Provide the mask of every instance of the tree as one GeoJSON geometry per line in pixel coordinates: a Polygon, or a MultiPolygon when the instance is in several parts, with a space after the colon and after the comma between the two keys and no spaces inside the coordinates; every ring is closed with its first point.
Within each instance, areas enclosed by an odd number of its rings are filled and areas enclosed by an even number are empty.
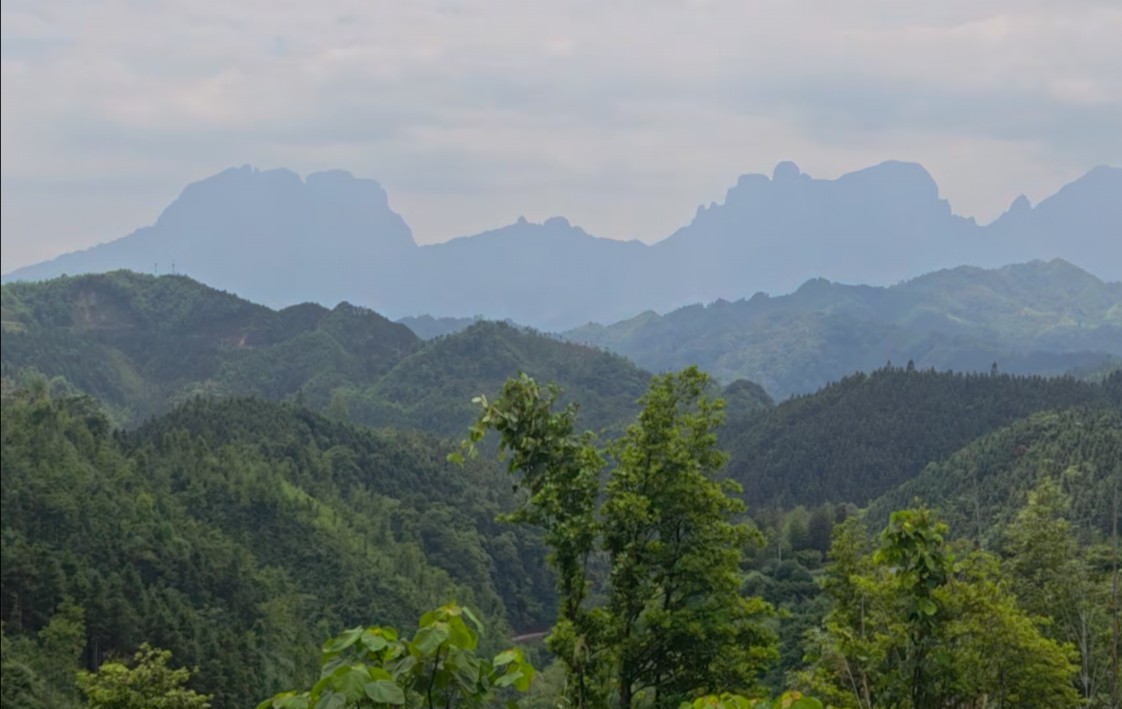
{"type": "Polygon", "coordinates": [[[77,676],[78,686],[87,695],[89,709],[207,709],[210,705],[210,698],[183,687],[195,671],[183,668],[173,669],[167,666],[172,653],[143,644],[134,656],[132,668],[120,662],[110,661],[102,664],[97,673],[79,672],[77,676]]]}
{"type": "Polygon", "coordinates": [[[941,659],[933,653],[943,641],[941,627],[945,620],[942,598],[935,592],[946,584],[953,569],[954,557],[945,545],[946,526],[936,520],[928,509],[898,511],[892,514],[888,526],[881,535],[882,545],[874,558],[875,562],[891,570],[890,579],[903,614],[903,628],[906,636],[896,669],[883,684],[890,701],[901,702],[906,692],[914,709],[934,709],[939,706],[938,665],[941,659]]]}
{"type": "Polygon", "coordinates": [[[1043,635],[1032,617],[1020,608],[993,555],[976,550],[957,562],[945,539],[947,528],[927,509],[894,512],[876,553],[866,553],[867,541],[856,519],[836,527],[830,567],[823,587],[836,603],[822,630],[807,638],[812,667],[799,675],[799,682],[838,707],[896,707],[902,709],[933,709],[950,706],[1038,707],[1076,707],[1081,700],[1070,683],[1075,674],[1071,648],[1043,635]]]}
{"type": "MultiPolygon", "coordinates": [[[[824,554],[828,551],[830,545],[831,533],[834,525],[835,513],[830,505],[824,504],[815,508],[808,519],[808,543],[810,547],[824,554]]],[[[839,507],[841,511],[845,512],[843,507],[839,507]]]]}
{"type": "Polygon", "coordinates": [[[1086,551],[1080,547],[1066,515],[1070,508],[1070,500],[1053,477],[1044,476],[1035,489],[1029,492],[1027,503],[1005,532],[1003,569],[1021,606],[1033,615],[1051,619],[1042,631],[1048,636],[1074,645],[1079,654],[1078,690],[1091,706],[1099,706],[1109,693],[1111,652],[1109,605],[1109,583],[1104,568],[1097,570],[1088,561],[1086,551]]]}
{"type": "Polygon", "coordinates": [[[723,404],[704,395],[710,379],[696,368],[654,377],[637,421],[611,450],[616,463],[609,475],[602,512],[603,545],[611,560],[608,598],[620,707],[629,707],[638,692],[649,691],[656,706],[674,706],[695,692],[752,691],[761,665],[774,658],[774,641],[758,622],[767,610],[762,600],[741,598],[739,568],[742,548],[752,540],[748,526],[731,521],[745,510],[742,501],[727,494],[741,492],[735,483],[720,484],[712,479],[728,458],[717,449],[715,431],[722,421],[723,404]]]}
{"type": "Polygon", "coordinates": [[[658,706],[674,706],[688,696],[720,690],[753,691],[760,666],[775,656],[774,639],[759,622],[769,609],[761,600],[741,598],[739,566],[742,548],[754,539],[747,526],[732,521],[744,510],[734,483],[720,484],[712,479],[726,458],[716,447],[715,430],[722,420],[722,404],[705,396],[711,380],[694,367],[652,379],[638,418],[619,441],[601,452],[589,434],[575,434],[575,406],[554,412],[558,389],[551,387],[546,396],[526,374],[507,381],[498,400],[476,399],[482,410],[463,447],[471,454],[488,429],[500,433],[500,453],[509,455],[508,468],[527,495],[523,506],[510,519],[542,527],[558,577],[561,605],[558,622],[546,642],[570,669],[570,700],[579,707],[605,705],[604,688],[616,685],[620,707],[627,707],[643,692],[658,706]],[[587,608],[590,558],[598,548],[606,554],[609,569],[603,608],[587,608]],[[599,507],[600,480],[608,457],[613,461],[599,507]]]}
{"type": "MultiPolygon", "coordinates": [[[[500,455],[509,455],[508,472],[519,477],[515,486],[529,493],[519,508],[505,519],[540,527],[544,532],[544,540],[550,550],[549,560],[556,571],[560,605],[557,622],[547,639],[547,646],[569,667],[569,696],[579,708],[602,703],[607,682],[603,681],[607,658],[598,651],[602,643],[603,616],[584,607],[589,585],[587,567],[597,539],[596,503],[604,457],[594,445],[591,434],[575,434],[576,407],[571,405],[559,411],[553,411],[560,390],[552,385],[544,394],[534,380],[523,373],[506,381],[498,398],[492,402],[482,395],[473,400],[482,409],[463,448],[474,456],[476,445],[490,429],[499,433],[500,455]]],[[[463,456],[456,452],[449,459],[463,464],[463,456]]]]}
{"type": "Polygon", "coordinates": [[[324,643],[321,676],[310,690],[284,692],[262,702],[257,709],[350,709],[382,707],[445,707],[480,707],[498,691],[511,687],[522,692],[527,690],[536,672],[518,648],[504,651],[489,661],[477,656],[478,634],[465,620],[481,631],[482,627],[472,612],[465,607],[450,604],[423,615],[412,640],[402,640],[394,628],[373,626],[349,629],[324,643]]]}

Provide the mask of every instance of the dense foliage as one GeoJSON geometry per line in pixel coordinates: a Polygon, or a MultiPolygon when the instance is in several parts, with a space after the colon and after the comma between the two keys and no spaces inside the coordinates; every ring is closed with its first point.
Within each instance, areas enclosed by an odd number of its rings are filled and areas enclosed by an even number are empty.
{"type": "Polygon", "coordinates": [[[927,509],[896,511],[882,534],[879,547],[873,552],[861,526],[854,520],[839,527],[831,553],[832,562],[823,587],[834,603],[822,626],[808,637],[810,665],[800,679],[837,707],[903,707],[923,709],[963,706],[1046,708],[1078,707],[1084,704],[1073,684],[1076,669],[1073,649],[1043,635],[1039,620],[1024,612],[993,556],[973,551],[960,560],[945,539],[947,528],[927,509]]]}
{"type": "MultiPolygon", "coordinates": [[[[1122,407],[1098,409],[1083,408],[1044,412],[1017,421],[975,441],[942,461],[931,463],[918,475],[869,505],[868,518],[873,526],[883,523],[892,511],[919,499],[938,510],[959,534],[967,534],[992,548],[1002,529],[1018,512],[1009,500],[1026,500],[1029,493],[1044,479],[1053,480],[1071,495],[1071,514],[1088,533],[1106,534],[1110,531],[1113,502],[1122,483],[1122,407]]],[[[1114,383],[1122,383],[1122,378],[1115,374],[1114,383]]]]}
{"type": "Polygon", "coordinates": [[[502,684],[518,684],[527,709],[574,705],[818,706],[817,701],[785,692],[793,686],[839,707],[1117,706],[1119,629],[1117,510],[1122,504],[1122,373],[1098,369],[1086,381],[885,367],[776,404],[759,385],[741,379],[721,389],[696,370],[652,378],[619,357],[503,324],[483,322],[428,342],[366,310],[305,305],[274,312],[182,278],[118,274],[3,287],[0,618],[3,622],[2,698],[4,707],[145,706],[249,706],[280,690],[301,687],[276,705],[492,704],[510,698],[502,684]],[[448,466],[449,439],[480,412],[471,436],[498,431],[508,471],[483,457],[448,466]],[[547,647],[504,654],[511,640],[545,636],[547,647]],[[386,638],[425,613],[413,639],[386,638]],[[487,625],[485,636],[463,623],[471,607],[487,625]],[[519,369],[566,389],[539,388],[528,375],[503,383],[519,369]],[[326,671],[315,648],[321,637],[332,637],[326,671]],[[503,388],[497,400],[470,397],[503,388]],[[531,654],[542,669],[529,680],[531,654]],[[146,696],[137,683],[162,688],[146,696]]]}
{"type": "MultiPolygon", "coordinates": [[[[1118,410],[1122,405],[1122,371],[1097,384],[1066,378],[1021,377],[998,374],[954,374],[919,370],[909,367],[885,367],[868,374],[854,374],[811,395],[793,398],[724,432],[722,442],[732,456],[728,474],[746,487],[749,504],[783,506],[845,502],[863,505],[919,474],[929,462],[942,460],[975,439],[1033,413],[1076,406],[1118,410]]],[[[908,504],[908,499],[896,498],[897,506],[908,504]]]]}
{"type": "Polygon", "coordinates": [[[537,628],[549,618],[553,586],[534,535],[518,534],[494,520],[514,503],[496,470],[481,463],[453,473],[441,458],[441,447],[421,436],[361,430],[289,407],[250,400],[196,401],[126,436],[115,435],[88,399],[50,400],[31,390],[4,398],[2,413],[2,573],[0,599],[6,642],[11,639],[29,671],[56,664],[34,658],[51,653],[49,637],[58,637],[69,616],[82,624],[71,663],[93,669],[113,654],[130,652],[144,640],[173,652],[176,662],[200,667],[191,687],[215,696],[215,706],[242,706],[312,672],[314,639],[337,627],[367,620],[398,624],[454,597],[479,608],[500,637],[511,626],[537,628]]]}
{"type": "Polygon", "coordinates": [[[315,304],[301,304],[275,312],[181,276],[156,277],[121,271],[108,274],[58,278],[44,283],[7,283],[0,290],[4,336],[0,345],[0,372],[15,380],[28,368],[64,380],[71,386],[108,404],[118,420],[131,425],[195,396],[252,396],[293,402],[367,425],[409,427],[446,434],[456,434],[471,415],[470,396],[495,388],[518,369],[565,386],[573,398],[581,400],[585,424],[599,429],[629,419],[648,376],[623,358],[500,323],[479,322],[465,332],[425,343],[405,326],[391,322],[372,311],[343,303],[330,310],[315,304]]]}

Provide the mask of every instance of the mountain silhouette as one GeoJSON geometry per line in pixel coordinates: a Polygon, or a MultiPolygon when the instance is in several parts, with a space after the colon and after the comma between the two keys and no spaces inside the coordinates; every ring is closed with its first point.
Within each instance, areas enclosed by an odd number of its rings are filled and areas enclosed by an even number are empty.
{"type": "Polygon", "coordinates": [[[787,293],[816,276],[835,282],[888,285],[932,271],[966,264],[990,268],[1013,262],[1062,258],[1110,282],[1122,279],[1122,168],[1099,166],[1035,206],[1022,196],[996,221],[985,226],[955,214],[929,173],[919,164],[889,161],[830,180],[812,178],[791,162],[780,163],[770,175],[743,175],[720,202],[700,207],[689,223],[653,245],[599,238],[557,216],[538,225],[522,219],[504,227],[434,245],[418,246],[379,183],[340,171],[313,173],[303,179],[289,170],[231,169],[187,187],[153,224],[117,240],[14,271],[3,280],[36,280],[61,275],[128,269],[144,272],[173,270],[276,308],[309,300],[331,305],[344,300],[375,308],[392,317],[428,314],[458,318],[482,315],[560,331],[592,321],[613,322],[647,310],[664,312],[692,303],[741,298],[755,292],[787,293]]]}

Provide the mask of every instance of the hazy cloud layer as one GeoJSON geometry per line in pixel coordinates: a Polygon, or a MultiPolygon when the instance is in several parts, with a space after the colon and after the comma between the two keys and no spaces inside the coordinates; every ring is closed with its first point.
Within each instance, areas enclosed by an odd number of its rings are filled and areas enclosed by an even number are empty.
{"type": "Polygon", "coordinates": [[[158,0],[4,0],[2,8],[2,125],[3,271],[119,235],[150,222],[186,183],[233,165],[286,166],[302,172],[338,166],[381,181],[421,242],[437,241],[527,217],[564,214],[593,233],[622,238],[661,239],[690,218],[697,204],[720,198],[741,172],[767,172],[780,159],[793,159],[814,176],[829,177],[890,158],[920,161],[930,169],[957,212],[989,221],[1021,191],[1037,200],[1098,163],[1122,163],[1122,4],[1113,0],[1060,2],[1040,0],[788,0],[489,2],[333,0],[312,3],[265,0],[170,2],[158,0]]]}

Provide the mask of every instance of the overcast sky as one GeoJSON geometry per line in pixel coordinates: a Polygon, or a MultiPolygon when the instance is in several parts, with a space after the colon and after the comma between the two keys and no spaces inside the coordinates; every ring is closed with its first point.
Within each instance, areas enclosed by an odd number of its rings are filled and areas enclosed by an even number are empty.
{"type": "Polygon", "coordinates": [[[741,173],[770,171],[776,162],[790,158],[815,177],[831,177],[887,159],[917,160],[929,168],[956,212],[988,222],[1023,191],[1035,202],[1097,164],[1122,162],[1122,0],[624,0],[490,0],[469,3],[452,0],[2,0],[2,271],[117,237],[152,221],[186,184],[234,165],[288,167],[302,173],[336,166],[380,181],[421,242],[433,242],[509,223],[522,214],[535,221],[560,213],[596,235],[654,241],[690,220],[697,205],[720,199],[741,173]]]}

